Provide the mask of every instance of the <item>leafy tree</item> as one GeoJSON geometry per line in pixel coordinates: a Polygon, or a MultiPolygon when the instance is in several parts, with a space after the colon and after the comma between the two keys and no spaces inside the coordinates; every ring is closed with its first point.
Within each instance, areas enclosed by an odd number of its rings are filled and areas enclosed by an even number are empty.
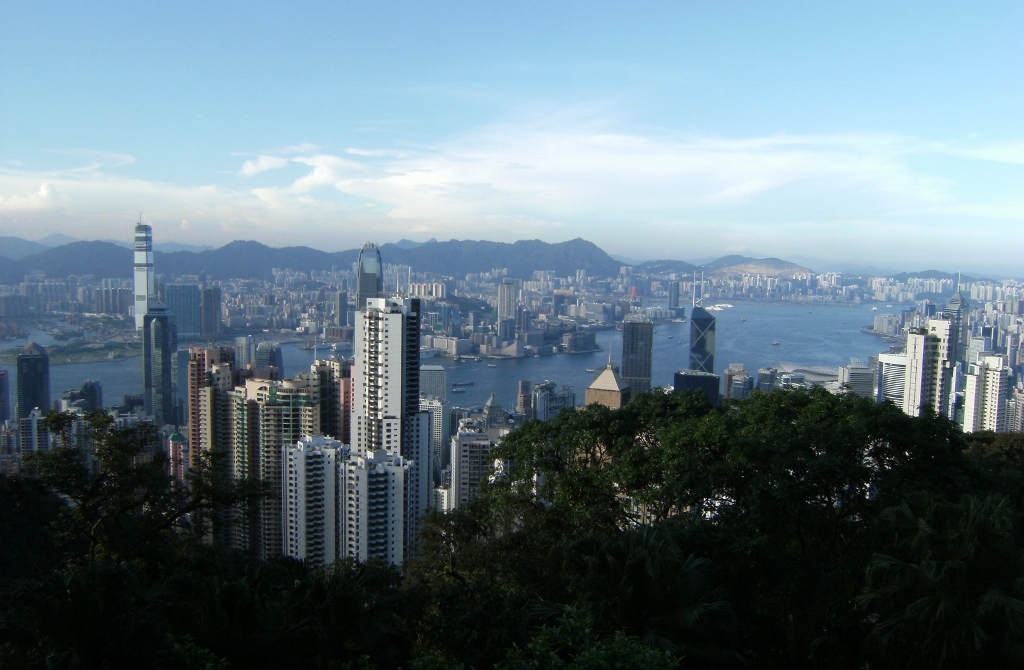
{"type": "MultiPolygon", "coordinates": [[[[215,478],[209,455],[201,454],[198,466],[190,470],[182,483],[171,477],[165,455],[159,446],[156,428],[149,424],[119,429],[104,412],[94,412],[87,417],[87,440],[92,450],[62,446],[30,456],[28,468],[41,483],[69,503],[62,509],[61,534],[68,539],[87,543],[87,557],[136,558],[159,559],[160,552],[183,537],[201,540],[207,532],[212,511],[260,496],[260,490],[249,482],[234,483],[215,478]],[[95,459],[96,467],[90,467],[89,459],[95,459]]],[[[51,412],[45,420],[57,433],[67,433],[71,415],[51,412]]]]}
{"type": "Polygon", "coordinates": [[[500,670],[535,670],[539,668],[559,670],[669,670],[678,667],[674,658],[667,652],[652,648],[620,631],[608,638],[602,638],[595,633],[584,616],[571,610],[553,624],[542,627],[524,647],[514,646],[509,652],[505,660],[496,667],[500,670]]]}
{"type": "Polygon", "coordinates": [[[1020,666],[1024,661],[1024,564],[1008,502],[1000,496],[966,497],[954,504],[943,504],[923,495],[885,512],[896,534],[888,552],[874,555],[867,573],[867,591],[859,600],[879,620],[866,641],[882,666],[906,668],[971,668],[1020,666]]]}

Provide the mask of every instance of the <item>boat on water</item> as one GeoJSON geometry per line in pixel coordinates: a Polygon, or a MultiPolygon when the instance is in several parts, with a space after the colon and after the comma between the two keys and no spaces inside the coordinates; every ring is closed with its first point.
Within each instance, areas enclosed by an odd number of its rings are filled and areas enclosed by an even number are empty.
{"type": "Polygon", "coordinates": [[[451,386],[456,387],[471,386],[475,384],[475,382],[473,381],[469,381],[467,382],[453,382],[451,386]]]}
{"type": "Polygon", "coordinates": [[[498,365],[493,363],[489,363],[488,362],[487,367],[492,368],[496,368],[497,366],[498,365]]]}
{"type": "Polygon", "coordinates": [[[780,344],[780,342],[778,341],[773,341],[772,344],[774,346],[776,346],[780,344]]]}
{"type": "Polygon", "coordinates": [[[595,373],[599,371],[597,369],[589,368],[585,371],[589,373],[595,373]]]}
{"type": "Polygon", "coordinates": [[[465,393],[467,389],[457,387],[453,388],[451,392],[454,393],[465,393]]]}
{"type": "Polygon", "coordinates": [[[744,317],[742,318],[741,319],[742,322],[746,322],[747,320],[748,319],[744,317]]]}
{"type": "Polygon", "coordinates": [[[668,339],[673,339],[674,337],[674,335],[670,335],[669,334],[668,339]]]}

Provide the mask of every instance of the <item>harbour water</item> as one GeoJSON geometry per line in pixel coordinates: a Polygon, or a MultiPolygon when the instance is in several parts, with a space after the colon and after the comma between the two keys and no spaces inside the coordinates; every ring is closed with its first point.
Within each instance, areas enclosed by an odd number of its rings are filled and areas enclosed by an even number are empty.
{"type": "MultiPolygon", "coordinates": [[[[760,367],[783,363],[836,368],[849,363],[851,356],[867,361],[869,356],[889,349],[882,340],[859,329],[872,322],[874,314],[897,311],[874,304],[880,311],[874,312],[870,304],[849,306],[777,304],[754,302],[735,302],[733,307],[717,311],[715,371],[720,373],[732,363],[741,363],[753,374],[760,367]]],[[[423,364],[439,364],[448,369],[448,382],[474,383],[449,399],[459,406],[481,406],[492,392],[504,407],[514,406],[518,380],[550,381],[575,387],[578,402],[582,404],[584,391],[596,375],[586,370],[604,368],[610,350],[613,362],[621,362],[621,331],[599,331],[596,338],[601,351],[582,354],[564,354],[534,358],[454,362],[446,357],[424,358],[423,364]]],[[[119,361],[81,364],[51,365],[51,393],[56,400],[63,390],[77,388],[88,378],[102,382],[105,404],[115,404],[124,394],[142,392],[142,358],[137,357],[119,361]]],[[[674,371],[688,367],[689,323],[662,323],[655,327],[653,363],[655,386],[670,385],[674,371]]],[[[308,369],[315,352],[300,349],[298,343],[282,346],[286,377],[308,369]]],[[[12,398],[16,387],[16,372],[13,366],[0,366],[10,371],[12,398]]],[[[320,348],[317,353],[322,357],[330,355],[330,349],[320,348]]],[[[351,347],[340,351],[351,356],[351,347]]],[[[4,348],[18,345],[5,341],[4,348]]]]}

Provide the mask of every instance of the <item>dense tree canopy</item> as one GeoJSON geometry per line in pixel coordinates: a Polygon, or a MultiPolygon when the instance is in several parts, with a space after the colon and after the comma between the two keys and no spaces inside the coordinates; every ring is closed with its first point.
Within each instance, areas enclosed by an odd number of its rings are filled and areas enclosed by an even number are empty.
{"type": "MultiPolygon", "coordinates": [[[[116,429],[98,415],[93,420],[95,453],[60,447],[29,462],[26,477],[0,479],[0,666],[33,668],[478,668],[941,668],[1024,667],[1024,441],[1017,435],[965,434],[941,417],[909,418],[891,404],[817,391],[762,394],[715,409],[699,395],[641,394],[620,411],[594,406],[518,427],[498,449],[499,464],[475,501],[456,512],[427,519],[419,555],[400,569],[375,563],[342,562],[317,571],[287,559],[266,562],[206,545],[210,522],[219,511],[259,495],[259,486],[218,479],[216,464],[204,459],[183,485],[171,480],[151,429],[116,429]]],[[[51,429],[61,435],[60,416],[51,429]]]]}

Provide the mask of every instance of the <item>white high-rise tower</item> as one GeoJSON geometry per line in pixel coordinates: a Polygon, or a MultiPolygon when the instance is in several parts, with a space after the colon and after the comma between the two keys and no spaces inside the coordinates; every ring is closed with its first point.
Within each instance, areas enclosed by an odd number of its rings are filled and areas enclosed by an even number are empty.
{"type": "Polygon", "coordinates": [[[141,219],[135,226],[134,239],[134,314],[137,330],[142,330],[145,317],[150,307],[156,300],[156,293],[151,226],[142,223],[141,219]]]}
{"type": "Polygon", "coordinates": [[[419,384],[419,300],[412,298],[372,298],[367,298],[365,308],[356,312],[353,375],[352,457],[377,462],[388,468],[403,468],[406,478],[403,495],[387,487],[391,510],[395,512],[392,526],[378,532],[392,543],[404,542],[404,546],[393,544],[380,556],[389,560],[396,555],[408,554],[417,539],[419,518],[428,509],[431,488],[428,413],[420,411],[419,384]]]}

